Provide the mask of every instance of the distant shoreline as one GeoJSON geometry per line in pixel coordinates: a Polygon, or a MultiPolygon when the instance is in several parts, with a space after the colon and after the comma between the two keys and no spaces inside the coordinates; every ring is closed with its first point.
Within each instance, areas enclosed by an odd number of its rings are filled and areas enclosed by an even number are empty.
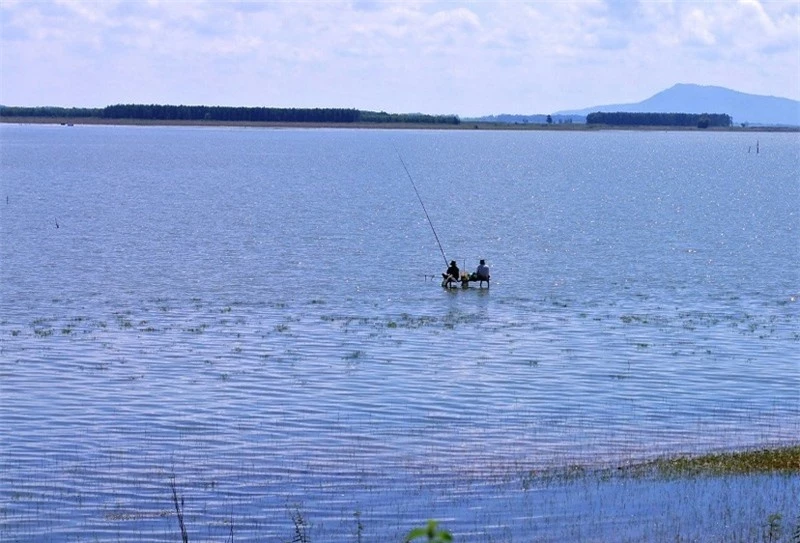
{"type": "Polygon", "coordinates": [[[393,129],[456,130],[557,131],[593,131],[614,130],[637,131],[686,131],[709,132],[800,132],[800,126],[749,126],[711,127],[703,129],[695,127],[589,125],[579,123],[547,124],[523,123],[519,124],[477,122],[463,121],[459,124],[407,123],[376,123],[370,122],[348,123],[286,122],[213,121],[151,120],[129,119],[79,118],[52,117],[0,117],[0,123],[13,124],[88,125],[139,126],[232,127],[267,128],[324,128],[347,129],[393,129]]]}

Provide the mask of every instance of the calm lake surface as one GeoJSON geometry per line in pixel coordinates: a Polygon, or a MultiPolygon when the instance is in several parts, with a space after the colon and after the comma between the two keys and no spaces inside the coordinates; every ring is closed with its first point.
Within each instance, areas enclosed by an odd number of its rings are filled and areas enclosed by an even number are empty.
{"type": "Polygon", "coordinates": [[[665,539],[728,533],[713,521],[713,503],[698,511],[678,505],[690,484],[698,495],[726,496],[736,522],[759,525],[774,511],[793,519],[800,482],[796,476],[719,482],[613,481],[543,483],[532,476],[558,467],[623,465],[665,455],[796,444],[800,441],[800,135],[780,133],[618,132],[507,132],[0,125],[0,541],[179,541],[170,480],[183,498],[191,541],[289,541],[302,529],[312,541],[400,541],[409,528],[435,517],[461,541],[652,539],[647,527],[661,527],[665,539]],[[400,159],[414,180],[447,256],[470,270],[484,257],[492,268],[492,288],[441,289],[444,259],[400,159]]]}

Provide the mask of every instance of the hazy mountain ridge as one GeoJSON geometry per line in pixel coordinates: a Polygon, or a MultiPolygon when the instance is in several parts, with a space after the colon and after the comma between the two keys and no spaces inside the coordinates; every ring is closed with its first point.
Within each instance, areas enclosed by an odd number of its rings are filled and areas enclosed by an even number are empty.
{"type": "Polygon", "coordinates": [[[647,99],[637,103],[602,105],[580,109],[559,111],[554,115],[586,115],[593,112],[634,112],[689,113],[697,114],[708,113],[724,113],[732,116],[734,124],[781,125],[800,125],[800,101],[779,97],[748,94],[717,86],[704,86],[692,84],[677,84],[672,87],[658,93],[647,99]]]}

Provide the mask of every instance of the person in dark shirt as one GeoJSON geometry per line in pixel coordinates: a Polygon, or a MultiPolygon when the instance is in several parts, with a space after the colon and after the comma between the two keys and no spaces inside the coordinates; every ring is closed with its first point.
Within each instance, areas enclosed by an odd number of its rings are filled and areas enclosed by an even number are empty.
{"type": "Polygon", "coordinates": [[[443,280],[443,286],[451,286],[455,282],[459,280],[460,275],[460,271],[455,261],[453,259],[448,267],[446,272],[442,274],[443,280]]]}

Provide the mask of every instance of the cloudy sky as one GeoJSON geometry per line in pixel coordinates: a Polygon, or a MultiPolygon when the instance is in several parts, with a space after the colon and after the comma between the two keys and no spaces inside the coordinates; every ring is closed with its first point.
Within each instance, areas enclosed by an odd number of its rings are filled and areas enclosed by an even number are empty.
{"type": "Polygon", "coordinates": [[[336,107],[468,116],[507,113],[546,113],[601,104],[640,101],[679,82],[718,85],[745,92],[800,99],[800,0],[733,0],[699,1],[666,0],[496,1],[158,1],[0,0],[0,103],[7,105],[100,107],[118,103],[143,103],[291,107],[336,107]]]}

